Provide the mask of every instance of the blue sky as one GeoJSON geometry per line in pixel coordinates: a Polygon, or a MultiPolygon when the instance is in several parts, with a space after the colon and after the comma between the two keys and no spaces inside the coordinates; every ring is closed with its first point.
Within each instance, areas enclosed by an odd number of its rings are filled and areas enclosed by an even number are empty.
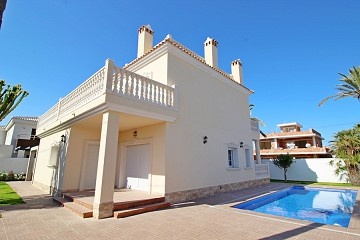
{"type": "Polygon", "coordinates": [[[360,0],[271,0],[239,0],[145,1],[106,0],[102,1],[88,0],[21,0],[13,1],[9,0],[4,14],[3,23],[0,33],[0,78],[12,85],[20,83],[31,94],[0,124],[5,125],[12,116],[40,116],[56,103],[60,97],[65,96],[103,66],[107,58],[112,58],[119,67],[136,58],[137,48],[137,30],[141,25],[150,24],[154,31],[154,45],[170,34],[176,40],[203,57],[203,43],[208,36],[218,41],[219,67],[229,73],[231,61],[240,58],[243,64],[244,84],[255,92],[250,98],[250,103],[255,104],[252,114],[265,122],[266,126],[262,127],[263,132],[277,131],[277,123],[294,122],[302,123],[304,131],[312,127],[322,133],[326,143],[332,139],[333,134],[341,130],[348,129],[359,122],[359,111],[360,103],[355,99],[347,99],[336,101],[330,101],[318,108],[318,104],[323,98],[336,93],[335,87],[339,82],[339,73],[348,73],[349,68],[360,65],[360,0]]]}

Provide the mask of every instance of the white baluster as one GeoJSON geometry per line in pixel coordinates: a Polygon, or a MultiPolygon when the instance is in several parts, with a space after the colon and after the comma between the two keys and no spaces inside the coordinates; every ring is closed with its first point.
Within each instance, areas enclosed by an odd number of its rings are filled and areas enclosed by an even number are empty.
{"type": "Polygon", "coordinates": [[[155,101],[152,99],[154,99],[153,96],[153,83],[151,82],[150,81],[148,85],[149,91],[149,93],[148,100],[151,102],[155,101]]]}
{"type": "Polygon", "coordinates": [[[124,93],[125,95],[129,95],[129,86],[130,88],[129,83],[129,74],[130,73],[126,72],[125,85],[124,93]]]}
{"type": "Polygon", "coordinates": [[[139,81],[140,83],[138,76],[135,75],[134,78],[134,97],[136,98],[140,98],[139,93],[139,81]]]}

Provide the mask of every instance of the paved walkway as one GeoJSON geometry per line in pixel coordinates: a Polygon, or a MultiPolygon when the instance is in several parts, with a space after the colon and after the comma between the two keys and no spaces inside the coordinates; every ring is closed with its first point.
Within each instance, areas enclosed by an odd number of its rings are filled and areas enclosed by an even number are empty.
{"type": "Polygon", "coordinates": [[[220,239],[272,239],[332,239],[336,240],[349,239],[360,239],[360,226],[359,207],[358,202],[349,228],[330,226],[301,221],[293,220],[245,211],[229,207],[248,198],[284,188],[289,185],[276,183],[272,183],[258,187],[219,195],[195,201],[176,205],[168,209],[134,216],[121,219],[110,219],[97,220],[92,218],[83,219],[64,208],[54,203],[49,195],[34,187],[28,182],[10,182],[11,187],[21,195],[26,203],[12,206],[0,207],[1,218],[0,219],[0,239],[102,239],[220,239]]]}

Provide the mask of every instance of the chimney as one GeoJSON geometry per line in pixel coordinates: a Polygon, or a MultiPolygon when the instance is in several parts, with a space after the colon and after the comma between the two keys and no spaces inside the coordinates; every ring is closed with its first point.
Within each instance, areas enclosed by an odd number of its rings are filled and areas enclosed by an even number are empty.
{"type": "Polygon", "coordinates": [[[242,64],[240,60],[241,59],[238,59],[231,62],[231,73],[233,77],[234,80],[242,85],[243,85],[243,77],[242,68],[242,64]]]}
{"type": "Polygon", "coordinates": [[[208,37],[204,43],[204,48],[205,62],[211,66],[215,68],[218,68],[218,55],[217,48],[218,42],[215,40],[208,37]]]}
{"type": "Polygon", "coordinates": [[[153,36],[154,32],[151,28],[150,25],[142,25],[138,30],[138,50],[137,57],[140,57],[152,49],[153,45],[153,36]]]}

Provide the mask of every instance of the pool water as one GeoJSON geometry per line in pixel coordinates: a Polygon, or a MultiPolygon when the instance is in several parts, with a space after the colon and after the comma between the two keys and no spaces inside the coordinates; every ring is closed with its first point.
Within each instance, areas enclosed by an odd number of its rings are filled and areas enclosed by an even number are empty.
{"type": "Polygon", "coordinates": [[[324,189],[322,188],[311,188],[300,186],[293,186],[293,187],[246,202],[233,206],[234,208],[249,210],[262,213],[310,221],[330,225],[336,225],[344,227],[348,227],[358,191],[352,190],[324,189]]]}

